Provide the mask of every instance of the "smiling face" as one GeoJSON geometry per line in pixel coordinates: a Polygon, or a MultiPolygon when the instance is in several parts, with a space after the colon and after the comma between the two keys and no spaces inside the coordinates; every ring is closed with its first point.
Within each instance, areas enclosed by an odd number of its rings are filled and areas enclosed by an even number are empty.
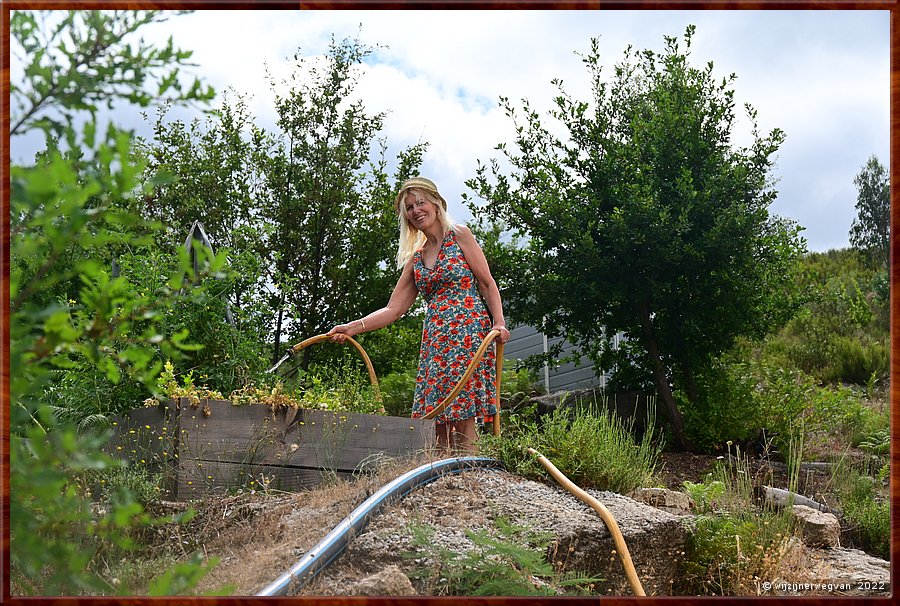
{"type": "Polygon", "coordinates": [[[423,231],[437,219],[437,211],[436,206],[421,190],[415,189],[410,189],[405,195],[403,201],[404,212],[408,223],[420,231],[423,231]]]}

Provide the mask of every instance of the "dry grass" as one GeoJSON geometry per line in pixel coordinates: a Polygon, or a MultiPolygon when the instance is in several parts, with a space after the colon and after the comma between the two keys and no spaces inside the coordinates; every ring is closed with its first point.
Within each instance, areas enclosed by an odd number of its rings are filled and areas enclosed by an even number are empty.
{"type": "Polygon", "coordinates": [[[160,536],[168,548],[179,546],[185,560],[193,551],[202,550],[207,558],[219,557],[220,563],[200,581],[196,591],[202,593],[230,585],[233,595],[253,595],[289,568],[348,514],[375,491],[398,476],[425,463],[441,459],[445,456],[435,452],[424,452],[407,459],[386,459],[373,462],[371,473],[349,480],[339,478],[311,490],[295,493],[276,491],[245,493],[203,500],[190,504],[198,513],[186,526],[179,527],[172,525],[161,530],[160,536]]]}

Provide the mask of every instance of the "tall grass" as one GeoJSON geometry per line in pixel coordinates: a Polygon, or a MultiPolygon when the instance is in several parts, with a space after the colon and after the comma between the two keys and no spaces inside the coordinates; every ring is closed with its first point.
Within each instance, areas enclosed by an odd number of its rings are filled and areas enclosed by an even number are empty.
{"type": "Polygon", "coordinates": [[[880,470],[871,469],[875,463],[871,463],[861,470],[850,464],[845,454],[832,470],[831,482],[840,500],[844,516],[843,523],[849,530],[848,534],[856,547],[875,554],[884,559],[890,559],[890,503],[882,484],[883,479],[889,472],[889,462],[885,461],[880,470]]]}
{"type": "MultiPolygon", "coordinates": [[[[685,489],[693,495],[713,495],[699,501],[701,511],[688,538],[682,576],[676,589],[680,594],[733,596],[744,595],[758,595],[764,591],[762,583],[777,577],[781,562],[791,544],[791,538],[795,533],[795,524],[789,508],[777,509],[771,506],[757,504],[754,495],[754,482],[747,457],[737,448],[733,457],[729,448],[729,457],[718,465],[703,484],[688,484],[685,489]]],[[[799,474],[799,464],[791,466],[791,476],[799,474]]],[[[803,450],[798,446],[795,452],[803,450]]]]}
{"type": "Polygon", "coordinates": [[[499,459],[509,470],[524,476],[537,479],[545,478],[545,472],[527,451],[528,447],[535,448],[551,460],[560,471],[582,487],[625,493],[637,488],[652,486],[655,482],[655,471],[662,445],[654,439],[653,413],[649,414],[643,438],[638,442],[632,434],[633,421],[624,421],[608,409],[605,402],[597,402],[596,397],[592,402],[570,409],[559,408],[539,419],[528,413],[513,416],[500,437],[482,436],[479,442],[482,454],[499,459]]]}

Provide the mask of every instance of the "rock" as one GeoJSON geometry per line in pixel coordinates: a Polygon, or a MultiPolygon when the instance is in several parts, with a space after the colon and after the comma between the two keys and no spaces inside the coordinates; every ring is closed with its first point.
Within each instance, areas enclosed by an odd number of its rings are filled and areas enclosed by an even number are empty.
{"type": "Polygon", "coordinates": [[[835,586],[841,586],[841,592],[850,595],[890,595],[891,591],[890,578],[890,563],[856,549],[834,548],[817,552],[821,556],[813,567],[814,574],[823,583],[828,583],[835,586]]]}
{"type": "MultiPolygon", "coordinates": [[[[465,530],[496,529],[493,517],[504,517],[514,524],[550,534],[552,538],[546,557],[559,568],[605,579],[602,592],[609,595],[633,595],[611,535],[599,515],[561,487],[527,480],[500,470],[474,470],[442,478],[416,491],[372,521],[365,531],[352,541],[337,563],[345,562],[349,568],[395,565],[408,572],[428,566],[427,554],[413,545],[410,524],[427,525],[435,529],[429,541],[430,546],[462,553],[474,547],[465,530]],[[423,557],[403,557],[404,553],[419,552],[423,557]]],[[[588,490],[612,513],[622,533],[646,595],[670,595],[678,564],[682,559],[687,531],[683,516],[677,516],[615,493],[588,490]]],[[[339,575],[339,571],[326,569],[322,575],[339,575]]]]}
{"type": "Polygon", "coordinates": [[[418,595],[406,574],[397,565],[391,565],[363,579],[351,587],[350,594],[358,596],[413,596],[418,595]]]}
{"type": "Polygon", "coordinates": [[[840,534],[840,525],[836,516],[830,513],[824,513],[803,505],[793,505],[792,512],[795,518],[800,522],[803,541],[809,546],[830,548],[839,546],[840,534]]]}
{"type": "Polygon", "coordinates": [[[684,493],[663,488],[641,488],[633,491],[626,495],[635,500],[671,513],[682,514],[689,514],[694,505],[690,496],[684,493]]]}

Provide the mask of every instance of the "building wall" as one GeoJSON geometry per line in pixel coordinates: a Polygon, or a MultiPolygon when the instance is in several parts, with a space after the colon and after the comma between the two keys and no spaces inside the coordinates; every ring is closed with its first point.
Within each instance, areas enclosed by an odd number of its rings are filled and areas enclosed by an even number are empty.
{"type": "MultiPolygon", "coordinates": [[[[543,384],[548,393],[593,387],[605,387],[607,375],[596,376],[593,363],[582,355],[580,367],[573,362],[568,362],[557,367],[546,367],[538,373],[540,382],[543,384]]],[[[577,347],[560,337],[546,339],[544,335],[532,326],[518,325],[511,330],[509,342],[505,345],[504,358],[508,360],[523,360],[531,355],[543,353],[560,341],[564,343],[560,358],[577,351],[577,347]]]]}

